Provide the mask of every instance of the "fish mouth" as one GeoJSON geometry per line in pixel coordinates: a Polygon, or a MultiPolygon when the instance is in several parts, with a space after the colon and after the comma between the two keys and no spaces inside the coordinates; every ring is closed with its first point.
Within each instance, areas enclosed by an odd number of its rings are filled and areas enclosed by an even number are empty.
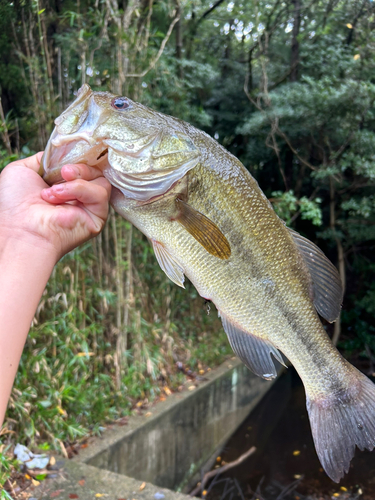
{"type": "Polygon", "coordinates": [[[56,126],[48,142],[41,161],[39,173],[45,182],[49,185],[65,182],[61,175],[61,169],[64,165],[71,164],[82,163],[99,169],[103,172],[112,166],[109,163],[110,152],[135,160],[141,157],[145,157],[158,141],[160,133],[153,133],[138,140],[122,141],[103,138],[99,140],[94,138],[90,132],[86,131],[80,131],[70,134],[60,134],[56,126]]]}
{"type": "Polygon", "coordinates": [[[51,185],[65,182],[61,175],[61,169],[64,165],[82,163],[102,169],[108,165],[108,148],[103,143],[99,142],[84,132],[67,135],[59,134],[55,128],[48,142],[41,161],[39,173],[47,184],[51,185]]]}
{"type": "Polygon", "coordinates": [[[133,199],[141,204],[165,193],[190,170],[196,166],[199,161],[200,155],[197,149],[188,145],[186,150],[176,149],[165,152],[159,149],[163,139],[163,131],[155,130],[148,134],[123,140],[108,137],[94,138],[92,128],[88,127],[71,134],[60,134],[56,127],[49,140],[41,162],[42,177],[48,185],[64,182],[61,173],[62,166],[69,164],[83,163],[101,170],[103,174],[113,186],[119,188],[125,197],[133,199]]]}

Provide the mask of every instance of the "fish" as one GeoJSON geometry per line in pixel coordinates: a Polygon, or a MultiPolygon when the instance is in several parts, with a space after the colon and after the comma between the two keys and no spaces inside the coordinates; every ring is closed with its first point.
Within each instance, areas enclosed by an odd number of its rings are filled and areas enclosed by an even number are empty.
{"type": "Polygon", "coordinates": [[[41,162],[41,172],[48,185],[62,181],[60,171],[63,164],[82,163],[98,168],[113,186],[110,202],[117,213],[137,227],[150,241],[159,265],[171,281],[183,288],[185,276],[191,281],[201,296],[215,304],[233,351],[251,371],[267,380],[277,377],[277,363],[284,364],[282,354],[292,363],[301,378],[305,388],[307,409],[316,451],[324,470],[333,481],[338,482],[347,473],[356,448],[373,450],[375,443],[375,385],[344,358],[333,345],[322,324],[320,316],[332,323],[339,316],[343,297],[343,289],[337,269],[316,245],[287,226],[277,215],[256,181],[240,161],[206,133],[181,120],[155,111],[127,97],[93,90],[86,84],[79,90],[75,101],[57,118],[41,162]]]}

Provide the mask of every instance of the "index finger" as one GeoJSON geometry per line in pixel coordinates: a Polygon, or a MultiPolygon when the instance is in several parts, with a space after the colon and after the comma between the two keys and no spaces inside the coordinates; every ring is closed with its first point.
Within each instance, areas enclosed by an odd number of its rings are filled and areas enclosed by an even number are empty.
{"type": "Polygon", "coordinates": [[[103,176],[103,174],[101,170],[95,167],[84,164],[66,164],[61,169],[61,175],[65,181],[72,181],[77,179],[81,179],[85,180],[90,181],[103,176]]]}

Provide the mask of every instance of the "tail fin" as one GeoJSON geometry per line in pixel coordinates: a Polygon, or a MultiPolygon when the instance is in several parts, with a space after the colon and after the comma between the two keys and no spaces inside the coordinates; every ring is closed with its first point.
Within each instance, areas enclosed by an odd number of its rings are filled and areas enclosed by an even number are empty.
{"type": "Polygon", "coordinates": [[[328,476],[337,483],[349,471],[350,462],[354,455],[356,444],[360,450],[366,449],[372,451],[375,446],[375,385],[365,376],[356,370],[356,383],[347,390],[326,399],[310,399],[307,395],[307,405],[315,447],[321,463],[328,476]]]}

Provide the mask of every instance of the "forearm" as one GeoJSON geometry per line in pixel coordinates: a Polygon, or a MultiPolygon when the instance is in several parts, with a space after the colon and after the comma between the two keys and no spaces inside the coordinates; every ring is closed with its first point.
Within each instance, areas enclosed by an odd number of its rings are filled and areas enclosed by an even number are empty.
{"type": "Polygon", "coordinates": [[[56,260],[56,255],[45,241],[29,238],[25,240],[22,235],[17,236],[4,233],[0,235],[0,428],[3,421],[7,404],[28,332],[37,307],[56,260]]]}
{"type": "Polygon", "coordinates": [[[42,152],[32,157],[9,164],[1,173],[0,180],[0,428],[3,421],[7,404],[29,328],[38,304],[54,265],[61,256],[95,235],[102,229],[108,214],[108,205],[111,189],[110,185],[97,169],[83,164],[63,166],[61,170],[62,176],[67,183],[48,188],[38,173],[42,152]]]}

